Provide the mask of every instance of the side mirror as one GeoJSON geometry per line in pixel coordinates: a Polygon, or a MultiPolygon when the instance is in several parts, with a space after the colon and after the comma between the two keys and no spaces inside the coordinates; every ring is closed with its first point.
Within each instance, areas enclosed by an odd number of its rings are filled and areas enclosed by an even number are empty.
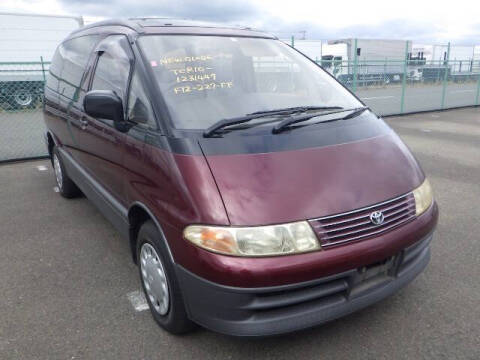
{"type": "Polygon", "coordinates": [[[96,118],[100,118],[114,121],[114,126],[120,131],[125,131],[125,124],[123,112],[123,106],[121,98],[112,91],[110,90],[92,90],[85,95],[83,103],[85,111],[89,116],[96,118]]]}

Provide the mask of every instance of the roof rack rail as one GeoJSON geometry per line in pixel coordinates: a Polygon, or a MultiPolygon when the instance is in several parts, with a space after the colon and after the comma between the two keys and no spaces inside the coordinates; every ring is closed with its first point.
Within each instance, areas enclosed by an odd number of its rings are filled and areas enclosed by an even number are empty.
{"type": "Polygon", "coordinates": [[[126,27],[131,29],[135,31],[141,31],[142,27],[139,23],[132,21],[121,19],[107,19],[109,20],[104,20],[87,25],[80,28],[72,32],[72,34],[73,34],[89,29],[102,26],[117,26],[126,27]]]}
{"type": "Polygon", "coordinates": [[[153,17],[134,17],[126,19],[109,19],[89,24],[72,32],[71,35],[81,34],[83,31],[94,28],[105,26],[118,26],[127,28],[139,33],[143,33],[146,27],[155,26],[164,26],[201,27],[226,28],[226,29],[241,30],[256,32],[268,35],[274,39],[278,39],[277,37],[262,30],[242,25],[219,24],[185,19],[162,17],[153,17]],[[154,20],[150,24],[148,20],[154,20]],[[156,20],[158,24],[155,23],[156,20]]]}
{"type": "Polygon", "coordinates": [[[131,17],[127,19],[130,20],[186,20],[188,19],[173,18],[169,17],[153,16],[144,16],[146,17],[140,16],[142,17],[131,17]]]}

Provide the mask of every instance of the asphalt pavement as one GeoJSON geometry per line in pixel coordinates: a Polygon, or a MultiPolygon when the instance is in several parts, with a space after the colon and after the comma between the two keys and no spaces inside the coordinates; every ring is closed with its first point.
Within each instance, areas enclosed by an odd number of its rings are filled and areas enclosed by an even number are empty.
{"type": "Polygon", "coordinates": [[[0,359],[320,359],[480,359],[480,226],[479,217],[480,181],[480,108],[458,110],[414,115],[387,119],[388,123],[400,134],[422,165],[433,186],[440,209],[440,220],[432,246],[432,259],[426,270],[408,286],[396,294],[366,309],[316,328],[278,337],[262,339],[242,339],[217,334],[201,328],[188,335],[172,336],[160,329],[146,310],[130,301],[140,288],[137,269],[131,261],[128,245],[86,198],[67,200],[56,194],[53,172],[47,160],[0,165],[0,359]]]}

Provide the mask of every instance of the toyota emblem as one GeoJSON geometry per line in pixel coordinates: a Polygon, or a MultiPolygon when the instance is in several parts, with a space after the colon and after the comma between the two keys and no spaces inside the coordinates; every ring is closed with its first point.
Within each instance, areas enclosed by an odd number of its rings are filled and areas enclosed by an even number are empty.
{"type": "Polygon", "coordinates": [[[382,212],[380,211],[374,211],[376,212],[372,212],[369,217],[372,224],[377,225],[381,225],[384,221],[384,216],[382,212]]]}

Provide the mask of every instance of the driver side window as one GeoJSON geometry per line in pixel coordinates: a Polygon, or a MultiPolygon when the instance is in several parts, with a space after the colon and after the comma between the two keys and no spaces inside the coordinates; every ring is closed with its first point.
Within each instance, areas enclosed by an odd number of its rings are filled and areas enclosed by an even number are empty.
{"type": "Polygon", "coordinates": [[[141,81],[137,70],[135,69],[132,76],[128,99],[127,116],[128,120],[138,124],[141,124],[151,129],[157,129],[157,127],[152,109],[151,103],[149,101],[141,81]]]}
{"type": "MultiPolygon", "coordinates": [[[[127,39],[124,35],[112,35],[101,41],[97,48],[97,60],[91,84],[90,90],[111,90],[122,99],[123,104],[125,104],[127,87],[131,68],[130,51],[127,39]]],[[[101,121],[113,127],[113,120],[102,119],[101,121]]]]}
{"type": "Polygon", "coordinates": [[[127,87],[130,70],[130,61],[129,56],[123,44],[126,40],[123,35],[114,35],[109,37],[102,42],[103,50],[99,52],[99,55],[92,83],[91,90],[113,90],[120,98],[124,99],[125,91],[127,87]]]}

